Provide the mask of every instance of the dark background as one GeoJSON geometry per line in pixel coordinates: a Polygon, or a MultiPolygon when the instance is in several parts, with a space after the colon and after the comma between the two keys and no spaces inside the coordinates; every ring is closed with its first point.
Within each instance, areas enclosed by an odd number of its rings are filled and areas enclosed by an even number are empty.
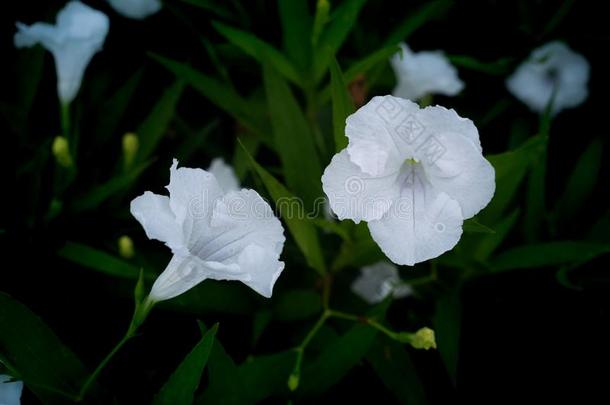
{"type": "MultiPolygon", "coordinates": [[[[556,282],[556,269],[527,270],[469,280],[461,291],[462,329],[456,390],[436,351],[412,353],[431,403],[512,403],[571,398],[580,403],[608,403],[610,296],[607,256],[600,258],[570,274],[576,288],[567,288],[556,282]]],[[[4,217],[6,232],[1,235],[4,261],[0,275],[0,288],[30,306],[91,368],[122,335],[132,313],[131,284],[88,272],[57,258],[54,252],[66,239],[84,241],[111,249],[117,236],[127,232],[136,236],[136,247],[148,243],[136,222],[126,221],[128,200],[148,189],[159,191],[165,185],[170,156],[161,157],[126,198],[81,217],[64,218],[45,227],[30,218],[45,208],[36,203],[45,196],[29,194],[31,181],[49,182],[48,171],[36,178],[11,176],[4,181],[4,217]],[[122,300],[110,292],[117,288],[127,291],[122,300]]],[[[419,29],[408,41],[413,50],[442,49],[449,55],[468,55],[487,62],[512,57],[514,66],[535,47],[555,39],[564,40],[591,63],[590,96],[583,106],[561,113],[553,123],[550,135],[547,204],[555,203],[578,156],[594,137],[601,137],[607,155],[608,118],[607,105],[610,31],[602,2],[575,2],[556,28],[545,33],[545,27],[564,1],[458,1],[447,14],[419,29]]],[[[224,42],[209,24],[216,16],[177,1],[169,1],[161,12],[141,22],[119,17],[104,1],[86,1],[111,16],[111,29],[102,52],[95,56],[88,69],[79,97],[85,116],[96,92],[123,82],[142,65],[147,69],[119,132],[130,130],[140,122],[165,86],[174,78],[146,55],[150,51],[188,62],[210,74],[215,72],[193,28],[215,44],[224,42]]],[[[200,337],[194,315],[155,310],[136,343],[131,342],[101,376],[122,399],[141,404],[152,380],[158,385],[200,337]]],[[[501,116],[479,127],[485,153],[506,151],[511,143],[511,128],[518,124],[534,133],[538,118],[510,96],[504,86],[504,78],[459,68],[467,90],[459,97],[437,101],[478,123],[500,98],[510,102],[501,116]]],[[[13,167],[32,159],[35,147],[59,132],[54,71],[50,54],[46,53],[43,79],[27,123],[27,135],[16,132],[9,120],[3,120],[3,162],[13,167]]],[[[420,1],[396,2],[369,1],[362,11],[359,22],[337,58],[344,65],[375,50],[382,38],[420,1]]],[[[2,106],[10,105],[15,96],[13,89],[17,80],[27,80],[14,62],[19,56],[11,44],[14,20],[29,23],[51,18],[63,2],[24,1],[2,5],[2,106]]],[[[220,126],[189,163],[205,167],[214,156],[232,157],[235,127],[231,119],[192,90],[187,90],[179,105],[180,113],[198,127],[220,116],[220,126]]],[[[373,397],[380,403],[394,400],[367,365],[356,368],[324,397],[324,402],[373,397]]],[[[247,14],[239,21],[227,21],[278,45],[281,31],[274,1],[255,1],[242,3],[247,14]]],[[[209,324],[220,321],[219,339],[239,364],[250,351],[242,338],[250,332],[249,317],[208,312],[197,317],[209,324]]],[[[608,164],[605,160],[594,196],[575,222],[558,231],[560,240],[579,239],[608,208],[607,184],[608,164]]],[[[226,49],[222,59],[229,60],[229,72],[240,92],[245,93],[261,86],[259,65],[226,49]]],[[[113,164],[108,157],[120,153],[120,143],[86,152],[92,169],[84,181],[96,183],[113,164]]],[[[291,347],[291,326],[279,323],[266,332],[257,352],[271,352],[291,347]]],[[[427,314],[431,310],[426,304],[407,301],[392,311],[392,316],[403,307],[427,314]]],[[[372,95],[391,91],[392,76],[370,90],[372,95]]],[[[170,151],[175,142],[170,132],[163,147],[170,151]]],[[[24,403],[36,402],[29,394],[24,394],[24,403]]],[[[87,151],[87,136],[82,135],[83,148],[87,151]]]]}

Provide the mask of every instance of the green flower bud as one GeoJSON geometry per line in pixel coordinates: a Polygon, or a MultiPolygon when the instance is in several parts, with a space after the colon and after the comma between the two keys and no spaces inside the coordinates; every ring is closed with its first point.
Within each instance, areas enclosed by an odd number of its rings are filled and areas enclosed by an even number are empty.
{"type": "Polygon", "coordinates": [[[433,330],[427,327],[425,327],[420,329],[413,335],[410,343],[413,348],[417,349],[421,349],[428,350],[432,348],[435,349],[437,347],[435,339],[435,334],[433,330]]]}
{"type": "Polygon", "coordinates": [[[298,388],[299,384],[300,377],[298,374],[292,373],[294,374],[291,374],[288,380],[287,384],[290,390],[290,391],[294,391],[298,388]]]}
{"type": "Polygon", "coordinates": [[[122,139],[122,146],[125,166],[126,168],[130,166],[133,162],[139,148],[139,141],[138,136],[134,133],[125,133],[122,139]]]}
{"type": "Polygon", "coordinates": [[[56,136],[52,144],[52,152],[55,158],[57,163],[61,166],[66,168],[71,167],[73,163],[72,158],[70,152],[68,140],[62,136],[56,136]]]}
{"type": "Polygon", "coordinates": [[[118,248],[120,256],[128,259],[134,257],[135,253],[134,246],[132,239],[126,235],[122,235],[118,240],[118,248]]]}

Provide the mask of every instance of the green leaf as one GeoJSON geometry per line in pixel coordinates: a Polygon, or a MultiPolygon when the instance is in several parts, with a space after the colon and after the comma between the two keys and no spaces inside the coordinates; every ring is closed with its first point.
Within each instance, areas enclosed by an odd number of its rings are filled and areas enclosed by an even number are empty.
{"type": "Polygon", "coordinates": [[[419,378],[415,367],[407,350],[400,344],[383,336],[378,336],[365,357],[381,381],[395,396],[402,404],[407,404],[422,405],[427,403],[421,380],[419,378]]]}
{"type": "Polygon", "coordinates": [[[222,1],[204,0],[180,0],[187,3],[205,10],[210,11],[221,17],[228,19],[234,19],[233,12],[226,6],[226,2],[222,1]]]}
{"type": "Polygon", "coordinates": [[[496,182],[496,189],[494,197],[490,203],[478,216],[484,223],[494,224],[501,218],[505,210],[513,200],[516,193],[525,176],[533,163],[544,151],[546,147],[546,139],[541,136],[536,136],[531,138],[518,149],[495,155],[487,156],[487,158],[493,166],[495,170],[496,182]]]}
{"type": "Polygon", "coordinates": [[[583,263],[603,254],[610,252],[610,244],[604,244],[580,241],[557,241],[538,244],[521,246],[513,248],[500,254],[492,261],[491,266],[492,270],[496,272],[518,269],[525,269],[552,266],[558,266],[573,263],[583,263]]]}
{"type": "Polygon", "coordinates": [[[246,394],[248,399],[247,403],[258,403],[263,400],[270,397],[281,394],[287,395],[288,390],[286,384],[287,379],[291,372],[295,361],[295,352],[290,350],[263,356],[259,356],[246,360],[243,364],[239,366],[239,374],[246,394]]]}
{"type": "Polygon", "coordinates": [[[137,159],[141,162],[146,161],[154,152],[166,131],[175,113],[176,108],[184,88],[184,84],[182,80],[177,80],[174,84],[167,88],[161,97],[154,106],[152,110],[136,131],[139,139],[139,147],[137,155],[137,159]]]}
{"type": "Polygon", "coordinates": [[[429,21],[434,18],[438,18],[448,11],[455,3],[451,0],[439,0],[435,1],[429,1],[422,5],[415,12],[410,12],[406,19],[394,29],[385,41],[384,45],[395,45],[407,39],[410,35],[429,21]]]}
{"type": "Polygon", "coordinates": [[[186,64],[157,55],[151,54],[152,58],[186,82],[215,105],[233,117],[249,130],[260,138],[261,140],[269,142],[268,131],[262,121],[252,113],[248,102],[238,94],[235,91],[232,87],[214,78],[199,72],[186,64]]]}
{"type": "Polygon", "coordinates": [[[477,233],[494,234],[497,233],[492,229],[487,226],[482,224],[475,218],[471,218],[463,221],[463,232],[477,233]]]}
{"type": "Polygon", "coordinates": [[[495,227],[495,233],[479,240],[472,250],[472,254],[474,258],[482,262],[486,261],[490,256],[504,240],[517,221],[520,213],[520,209],[515,209],[511,214],[504,219],[498,222],[495,227]]]}
{"type": "Polygon", "coordinates": [[[0,292],[0,361],[9,371],[16,378],[24,381],[26,386],[44,403],[67,403],[75,401],[78,396],[82,384],[89,374],[84,366],[71,350],[67,348],[46,324],[25,306],[5,293],[0,292]]]}
{"type": "Polygon", "coordinates": [[[194,394],[198,387],[205,367],[213,345],[218,327],[216,323],[210,330],[205,333],[200,341],[185,358],[161,389],[154,399],[153,404],[158,405],[167,404],[171,405],[176,404],[193,404],[194,394]]]}
{"type": "Polygon", "coordinates": [[[290,61],[280,52],[274,47],[251,34],[228,26],[218,22],[212,22],[215,29],[229,41],[244,51],[248,55],[255,59],[262,65],[269,65],[289,80],[296,84],[301,84],[301,79],[299,74],[290,61]]]}
{"type": "Polygon", "coordinates": [[[331,15],[329,23],[327,24],[318,41],[314,50],[313,70],[314,74],[314,80],[319,81],[325,73],[333,58],[344,42],[354,26],[361,9],[367,0],[346,0],[339,5],[331,15]]]}
{"type": "Polygon", "coordinates": [[[304,200],[306,208],[313,207],[313,201],[321,195],[321,184],[320,180],[322,172],[318,156],[315,148],[313,135],[308,123],[292,93],[287,83],[270,67],[265,65],[263,72],[264,81],[276,149],[281,159],[284,174],[288,187],[304,200]]]}
{"type": "Polygon", "coordinates": [[[276,179],[254,160],[254,159],[244,147],[244,151],[254,169],[262,181],[280,211],[280,214],[286,223],[289,230],[310,266],[321,274],[325,274],[325,266],[316,229],[312,223],[306,218],[298,213],[305,211],[301,201],[288,191],[285,186],[276,179]]]}
{"type": "Polygon", "coordinates": [[[581,155],[568,180],[564,191],[562,195],[558,200],[554,213],[554,219],[560,224],[564,224],[575,217],[580,211],[586,201],[591,195],[597,183],[602,161],[603,144],[600,138],[595,138],[581,155]]]}
{"type": "Polygon", "coordinates": [[[283,35],[283,46],[285,51],[298,68],[303,72],[309,67],[311,58],[311,48],[309,40],[311,33],[311,18],[306,0],[278,0],[278,6],[283,35]]]}
{"type": "Polygon", "coordinates": [[[88,268],[94,269],[102,273],[116,277],[128,279],[137,279],[139,275],[139,268],[115,256],[89,246],[74,242],[67,242],[64,246],[58,250],[57,254],[61,257],[72,262],[88,268]]]}
{"type": "Polygon", "coordinates": [[[505,75],[510,73],[511,65],[514,59],[510,58],[502,58],[492,62],[483,62],[473,57],[465,55],[447,55],[451,63],[459,67],[491,75],[505,75]]]}
{"type": "Polygon", "coordinates": [[[137,88],[141,80],[144,69],[142,68],[135,72],[132,76],[128,78],[122,86],[103,103],[98,114],[95,127],[95,138],[98,144],[102,144],[111,139],[117,129],[122,118],[130,103],[131,99],[137,88]]]}
{"type": "Polygon", "coordinates": [[[299,289],[301,290],[291,290],[279,293],[274,301],[275,303],[273,310],[274,318],[281,321],[291,321],[307,319],[319,314],[322,308],[321,296],[313,290],[299,289]]]}
{"type": "Polygon", "coordinates": [[[140,164],[126,173],[119,175],[100,185],[96,186],[85,194],[75,199],[71,208],[78,212],[85,211],[98,208],[100,204],[104,202],[108,199],[119,194],[120,192],[125,190],[136,181],[139,176],[149,167],[152,162],[148,161],[140,164]]]}
{"type": "Polygon", "coordinates": [[[457,376],[457,369],[460,344],[462,311],[460,297],[460,288],[454,288],[454,290],[437,300],[436,309],[434,317],[434,324],[435,336],[439,352],[449,374],[455,385],[457,376]]]}
{"type": "Polygon", "coordinates": [[[330,8],[330,4],[328,0],[318,0],[316,3],[316,7],[310,41],[309,42],[314,46],[316,46],[319,40],[321,34],[324,28],[329,20],[330,8]]]}
{"type": "Polygon", "coordinates": [[[362,360],[369,350],[376,336],[376,330],[366,325],[356,325],[348,330],[347,332],[331,343],[326,346],[318,357],[312,362],[305,361],[304,368],[300,381],[299,391],[312,395],[319,395],[323,393],[340,381],[346,374],[362,360]]]}
{"type": "Polygon", "coordinates": [[[354,112],[354,106],[347,89],[340,67],[335,59],[333,58],[330,66],[333,122],[336,151],[340,151],[347,147],[348,141],[345,133],[346,119],[350,114],[354,112]]]}

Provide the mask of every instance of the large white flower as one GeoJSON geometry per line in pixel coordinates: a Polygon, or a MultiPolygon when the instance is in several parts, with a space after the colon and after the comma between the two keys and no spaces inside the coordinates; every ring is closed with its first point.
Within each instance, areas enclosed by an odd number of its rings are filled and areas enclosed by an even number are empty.
{"type": "Polygon", "coordinates": [[[216,158],[212,160],[212,161],[207,171],[211,173],[215,177],[222,189],[226,192],[233,191],[237,191],[240,189],[240,185],[239,180],[236,175],[234,170],[231,166],[224,162],[223,158],[216,158]]]}
{"type": "Polygon", "coordinates": [[[15,34],[14,41],[15,47],[29,47],[39,43],[53,54],[56,67],[58,96],[63,104],[68,104],[74,99],[79,90],[84,72],[94,54],[101,49],[109,29],[109,20],[105,14],[77,1],[71,1],[58,13],[55,25],[39,22],[29,26],[19,22],[16,24],[19,31],[15,34]]]}
{"type": "Polygon", "coordinates": [[[555,41],[547,44],[533,51],[528,59],[520,65],[517,69],[507,80],[506,84],[509,91],[524,103],[532,110],[542,114],[546,109],[553,98],[552,113],[556,114],[564,109],[576,107],[585,101],[588,95],[587,85],[590,73],[590,67],[588,61],[581,55],[573,51],[563,43],[555,41]]]}
{"type": "Polygon", "coordinates": [[[410,286],[402,282],[399,276],[398,269],[390,263],[382,261],[369,266],[366,266],[361,269],[361,274],[354,281],[351,286],[353,292],[367,302],[371,304],[382,302],[385,298],[391,294],[394,298],[403,298],[410,295],[414,292],[410,286]]]}
{"type": "Polygon", "coordinates": [[[0,405],[19,405],[22,391],[23,387],[23,382],[19,381],[9,382],[11,379],[8,375],[0,375],[0,405]]]}
{"type": "Polygon", "coordinates": [[[413,102],[392,96],[376,97],[346,119],[346,134],[349,139],[348,147],[335,155],[322,176],[323,188],[330,201],[331,207],[339,219],[351,219],[355,222],[366,221],[372,236],[387,256],[395,263],[411,265],[436,257],[455,246],[461,237],[463,220],[473,216],[490,202],[495,190],[495,175],[493,167],[483,156],[477,129],[471,120],[462,118],[454,111],[437,106],[421,109],[413,102]]]}
{"type": "Polygon", "coordinates": [[[449,96],[453,96],[459,93],[464,87],[464,83],[459,79],[456,68],[452,65],[442,51],[423,51],[415,53],[404,43],[399,44],[403,53],[398,53],[393,56],[390,61],[397,79],[397,84],[393,92],[394,96],[412,100],[417,100],[427,95],[438,94],[449,96]]]}
{"type": "Polygon", "coordinates": [[[156,13],[160,10],[162,5],[160,0],[108,0],[111,6],[119,13],[126,17],[134,19],[143,19],[151,15],[156,13]]]}
{"type": "Polygon", "coordinates": [[[185,292],[205,279],[228,280],[240,280],[263,296],[270,297],[275,282],[284,268],[284,263],[278,260],[285,240],[282,226],[269,206],[256,191],[245,189],[225,192],[212,174],[201,169],[179,168],[175,159],[170,170],[169,197],[147,192],[131,201],[131,213],[142,225],[148,237],[164,242],[173,251],[173,257],[167,267],[154,283],[150,295],[151,300],[158,301],[169,299],[185,292]]]}

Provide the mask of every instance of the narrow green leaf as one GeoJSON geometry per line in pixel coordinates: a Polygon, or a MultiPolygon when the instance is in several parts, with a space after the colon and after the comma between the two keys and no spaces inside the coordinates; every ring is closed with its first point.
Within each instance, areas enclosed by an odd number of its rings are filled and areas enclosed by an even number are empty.
{"type": "Polygon", "coordinates": [[[267,171],[255,161],[244,147],[244,151],[255,171],[261,179],[267,190],[275,202],[280,214],[286,223],[290,232],[307,261],[310,266],[321,274],[325,274],[325,266],[316,229],[312,223],[300,213],[305,213],[302,202],[287,190],[285,186],[276,179],[267,171]]]}
{"type": "Polygon", "coordinates": [[[501,218],[506,208],[509,206],[525,176],[533,163],[544,151],[546,146],[546,139],[541,136],[536,136],[531,138],[524,144],[515,150],[495,155],[487,156],[487,158],[494,167],[496,178],[496,189],[494,197],[490,203],[478,216],[484,223],[494,224],[501,218]]]}
{"type": "Polygon", "coordinates": [[[233,12],[226,6],[226,2],[222,1],[204,0],[180,0],[186,3],[198,7],[207,11],[210,11],[221,17],[229,19],[234,19],[233,12]]]}
{"type": "Polygon", "coordinates": [[[471,218],[464,221],[463,226],[463,231],[466,232],[476,233],[495,234],[495,231],[487,226],[482,224],[475,218],[471,218]]]}
{"type": "Polygon", "coordinates": [[[262,121],[252,113],[247,101],[235,92],[233,88],[218,80],[197,71],[186,64],[157,55],[151,53],[151,57],[190,85],[201,94],[218,107],[233,117],[263,141],[269,141],[268,131],[262,121]]]}
{"type": "Polygon", "coordinates": [[[139,268],[113,255],[86,245],[74,242],[67,242],[64,246],[58,250],[57,254],[61,257],[72,262],[88,268],[91,268],[114,277],[118,277],[128,279],[137,279],[139,274],[139,268]]]}
{"type": "Polygon", "coordinates": [[[184,84],[182,80],[178,80],[173,84],[167,88],[161,97],[154,106],[151,112],[138,128],[136,132],[139,138],[139,147],[137,155],[137,159],[141,162],[146,161],[154,152],[166,131],[175,113],[176,108],[184,88],[184,84]]]}
{"type": "Polygon", "coordinates": [[[354,112],[354,106],[347,89],[340,67],[335,59],[333,58],[330,65],[333,122],[334,134],[336,150],[337,152],[342,150],[347,146],[348,142],[345,132],[346,120],[349,115],[354,112]]]}
{"type": "Polygon", "coordinates": [[[263,65],[267,64],[271,66],[289,80],[296,84],[301,84],[300,75],[290,61],[284,55],[271,45],[261,40],[250,33],[233,28],[218,22],[212,22],[215,29],[229,41],[240,48],[247,54],[263,65]]]}
{"type": "Polygon", "coordinates": [[[287,83],[269,66],[265,65],[263,72],[264,81],[275,144],[282,163],[283,171],[288,187],[304,200],[306,208],[313,207],[313,201],[321,195],[321,167],[314,143],[314,139],[308,123],[299,105],[293,95],[287,83]]]}
{"type": "Polygon", "coordinates": [[[309,40],[311,33],[311,16],[308,9],[308,5],[306,0],[278,0],[278,6],[283,35],[283,46],[285,51],[302,73],[307,70],[310,64],[312,49],[309,40]]]}
{"type": "Polygon", "coordinates": [[[137,88],[141,80],[144,69],[142,68],[137,71],[125,81],[123,85],[117,89],[115,93],[108,98],[101,107],[95,127],[95,138],[98,144],[102,144],[112,138],[115,133],[122,118],[130,103],[131,99],[137,88]]]}
{"type": "Polygon", "coordinates": [[[480,239],[473,249],[473,257],[482,262],[486,261],[490,256],[504,240],[515,224],[520,213],[520,209],[516,209],[504,219],[498,222],[495,227],[495,234],[480,239]]]}
{"type": "Polygon", "coordinates": [[[473,57],[465,55],[448,55],[450,62],[458,67],[467,69],[491,75],[505,75],[510,73],[511,65],[513,61],[513,58],[502,58],[492,62],[483,62],[473,57]]]}
{"type": "Polygon", "coordinates": [[[0,292],[0,362],[17,378],[24,381],[26,386],[44,403],[67,403],[75,401],[78,396],[81,386],[88,375],[87,370],[71,350],[67,348],[46,324],[28,308],[5,293],[0,292]]]}
{"type": "Polygon", "coordinates": [[[316,7],[312,30],[310,43],[314,46],[316,46],[319,40],[320,36],[322,32],[329,20],[330,8],[331,8],[329,0],[318,0],[316,3],[316,7]]]}
{"type": "Polygon", "coordinates": [[[210,330],[205,333],[200,341],[185,358],[161,389],[154,399],[153,404],[158,405],[166,404],[170,405],[177,404],[193,404],[194,394],[198,387],[215,339],[215,337],[219,324],[215,324],[210,330]]]}
{"type": "Polygon", "coordinates": [[[320,395],[337,383],[354,367],[362,360],[369,350],[376,336],[376,330],[366,325],[356,325],[350,329],[344,334],[324,348],[321,354],[312,362],[308,362],[304,363],[304,367],[299,388],[300,391],[309,395],[320,395]]]}
{"type": "Polygon", "coordinates": [[[288,391],[286,382],[293,368],[295,357],[295,351],[289,350],[267,355],[255,357],[247,360],[239,366],[239,374],[245,390],[248,400],[247,402],[252,404],[259,403],[263,400],[278,395],[287,395],[288,391]]]}
{"type": "Polygon", "coordinates": [[[442,297],[437,301],[434,319],[434,327],[436,340],[439,352],[448,372],[452,379],[454,384],[456,383],[457,373],[458,359],[460,348],[461,324],[462,310],[460,296],[460,288],[456,288],[442,297]]]}
{"type": "Polygon", "coordinates": [[[319,294],[312,290],[299,289],[297,290],[291,290],[279,293],[274,302],[273,310],[274,318],[281,321],[291,321],[307,319],[320,313],[322,306],[321,298],[319,294]]]}
{"type": "Polygon", "coordinates": [[[384,336],[379,336],[372,345],[366,356],[367,360],[381,381],[395,396],[402,404],[422,405],[427,404],[426,396],[414,365],[408,352],[402,345],[384,336]]]}
{"type": "Polygon", "coordinates": [[[500,254],[492,261],[491,266],[492,270],[496,272],[518,269],[525,269],[552,266],[558,266],[577,262],[583,263],[603,254],[610,252],[610,245],[604,244],[580,241],[557,241],[538,244],[521,246],[513,248],[500,254]]]}
{"type": "Polygon", "coordinates": [[[435,1],[429,1],[422,5],[415,11],[410,13],[392,32],[385,41],[385,45],[395,45],[407,39],[410,35],[429,21],[434,18],[439,18],[453,6],[454,2],[451,0],[437,0],[435,1]]]}
{"type": "Polygon", "coordinates": [[[562,195],[558,200],[554,213],[555,220],[560,224],[564,224],[575,217],[580,211],[584,203],[591,195],[597,183],[602,161],[603,144],[600,138],[597,138],[592,141],[581,155],[568,180],[564,191],[562,195]]]}
{"type": "Polygon", "coordinates": [[[346,0],[337,7],[335,11],[331,14],[329,23],[326,26],[321,35],[314,51],[313,69],[315,81],[320,80],[325,73],[333,58],[348,36],[355,24],[361,9],[367,0],[346,0]]]}
{"type": "Polygon", "coordinates": [[[78,212],[85,211],[98,208],[103,202],[125,190],[149,167],[152,162],[148,161],[140,164],[128,172],[123,174],[121,174],[100,185],[96,186],[85,194],[75,199],[71,208],[78,212]]]}

